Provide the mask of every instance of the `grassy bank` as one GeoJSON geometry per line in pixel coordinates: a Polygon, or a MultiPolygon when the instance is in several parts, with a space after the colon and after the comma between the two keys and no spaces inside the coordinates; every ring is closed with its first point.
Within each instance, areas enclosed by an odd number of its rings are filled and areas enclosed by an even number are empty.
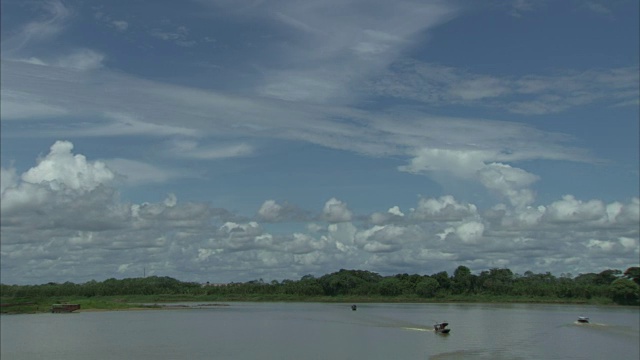
{"type": "Polygon", "coordinates": [[[396,296],[392,297],[378,296],[314,296],[302,297],[297,295],[277,294],[250,294],[244,295],[232,294],[230,295],[140,295],[118,296],[82,297],[57,297],[33,299],[23,298],[4,298],[0,299],[3,305],[0,309],[2,314],[17,314],[49,312],[52,304],[59,303],[65,303],[80,304],[82,310],[78,311],[95,310],[109,311],[133,309],[163,309],[163,304],[175,302],[312,302],[337,303],[520,303],[614,305],[609,298],[569,299],[542,297],[529,297],[507,296],[472,295],[468,296],[458,295],[426,299],[415,296],[396,296]]]}

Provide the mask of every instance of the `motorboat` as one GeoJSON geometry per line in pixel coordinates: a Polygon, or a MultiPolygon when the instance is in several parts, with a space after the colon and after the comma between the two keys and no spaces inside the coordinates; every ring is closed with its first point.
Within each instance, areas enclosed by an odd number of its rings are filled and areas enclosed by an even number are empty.
{"type": "Polygon", "coordinates": [[[580,323],[589,323],[589,319],[588,317],[580,316],[577,321],[580,323]]]}
{"type": "Polygon", "coordinates": [[[434,325],[434,329],[435,333],[442,334],[448,334],[450,331],[450,329],[446,328],[449,324],[447,322],[443,322],[441,323],[437,323],[434,325]]]}
{"type": "Polygon", "coordinates": [[[354,311],[358,310],[357,309],[357,307],[354,303],[354,305],[351,305],[351,309],[354,311]]]}

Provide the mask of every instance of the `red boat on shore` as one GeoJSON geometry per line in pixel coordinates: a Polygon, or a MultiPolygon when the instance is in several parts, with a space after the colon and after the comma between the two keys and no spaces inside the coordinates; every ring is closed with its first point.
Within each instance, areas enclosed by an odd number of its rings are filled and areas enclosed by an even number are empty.
{"type": "Polygon", "coordinates": [[[51,308],[51,312],[54,313],[70,313],[81,308],[79,304],[53,304],[51,308]]]}

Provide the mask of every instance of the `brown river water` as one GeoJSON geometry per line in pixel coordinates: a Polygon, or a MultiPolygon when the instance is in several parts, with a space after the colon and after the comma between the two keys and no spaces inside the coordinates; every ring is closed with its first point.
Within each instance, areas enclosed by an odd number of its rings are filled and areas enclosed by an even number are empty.
{"type": "Polygon", "coordinates": [[[189,306],[156,310],[89,312],[62,314],[6,315],[0,316],[0,360],[48,359],[83,360],[124,359],[158,360],[163,359],[405,359],[634,359],[640,359],[640,309],[632,307],[606,307],[575,305],[479,304],[358,304],[357,311],[352,311],[350,304],[300,303],[231,303],[224,306],[195,306],[191,304],[173,304],[189,306]],[[447,335],[433,333],[433,323],[447,321],[452,331],[447,335]],[[576,321],[579,316],[589,316],[590,324],[581,324],[576,321]]]}

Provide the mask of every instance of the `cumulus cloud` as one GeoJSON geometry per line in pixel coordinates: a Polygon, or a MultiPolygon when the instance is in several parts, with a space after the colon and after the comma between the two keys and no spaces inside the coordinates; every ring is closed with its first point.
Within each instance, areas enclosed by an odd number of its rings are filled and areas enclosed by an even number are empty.
{"type": "Polygon", "coordinates": [[[401,220],[405,215],[397,205],[391,208],[385,213],[374,212],[370,217],[370,220],[372,223],[377,225],[390,222],[397,221],[401,220]]]}
{"type": "Polygon", "coordinates": [[[280,222],[302,221],[309,220],[311,217],[308,212],[293,205],[288,203],[279,204],[274,200],[268,200],[263,203],[258,211],[258,216],[260,220],[273,223],[280,222]]]}
{"type": "Polygon", "coordinates": [[[513,166],[494,161],[498,159],[506,159],[512,156],[502,153],[493,151],[465,149],[448,149],[422,148],[414,153],[414,156],[407,165],[399,167],[400,170],[413,173],[440,174],[448,174],[460,179],[478,181],[488,189],[504,197],[514,206],[522,207],[533,203],[535,199],[535,194],[529,187],[539,179],[539,177],[524,170],[513,166]]]}
{"type": "Polygon", "coordinates": [[[335,198],[331,198],[325,203],[323,211],[323,215],[325,220],[331,223],[335,223],[346,222],[350,221],[352,217],[352,212],[347,208],[347,204],[335,198]]]}
{"type": "Polygon", "coordinates": [[[358,232],[355,237],[355,243],[365,251],[373,253],[381,253],[398,251],[406,244],[416,239],[407,234],[411,232],[412,228],[392,225],[387,225],[385,226],[376,226],[358,232]]]}
{"type": "Polygon", "coordinates": [[[551,222],[564,223],[576,222],[593,221],[599,220],[606,216],[605,205],[601,200],[592,200],[585,202],[577,199],[571,195],[566,195],[560,200],[554,202],[547,207],[546,215],[546,219],[551,222]]]}
{"type": "Polygon", "coordinates": [[[282,251],[286,253],[290,253],[298,255],[304,254],[308,254],[322,250],[328,245],[326,239],[316,239],[308,234],[298,233],[294,233],[290,240],[285,240],[283,248],[282,246],[282,251]]]}
{"type": "Polygon", "coordinates": [[[482,237],[485,228],[483,224],[475,221],[470,221],[472,222],[467,222],[460,225],[455,229],[455,234],[461,239],[463,243],[468,244],[477,244],[482,237]]]}
{"type": "Polygon", "coordinates": [[[484,162],[496,155],[485,151],[457,149],[423,148],[416,151],[409,165],[399,167],[400,171],[405,171],[413,173],[434,172],[447,172],[461,178],[473,178],[477,172],[484,167],[484,162]]]}
{"type": "MultiPolygon", "coordinates": [[[[202,203],[181,203],[173,193],[157,203],[121,204],[108,176],[102,176],[102,168],[83,156],[73,155],[71,143],[59,142],[31,169],[19,176],[14,168],[2,168],[2,252],[3,270],[11,279],[24,261],[41,259],[24,278],[38,279],[53,271],[64,279],[72,275],[64,270],[66,266],[91,267],[86,279],[110,276],[131,276],[141,271],[139,264],[144,263],[148,273],[163,273],[186,279],[207,279],[211,271],[232,278],[240,271],[251,279],[251,274],[274,278],[295,278],[311,272],[323,274],[348,266],[376,271],[425,273],[446,269],[451,262],[468,266],[475,271],[497,266],[507,266],[516,271],[557,271],[578,273],[592,270],[593,265],[571,260],[573,254],[588,252],[593,260],[608,267],[613,266],[603,260],[615,255],[623,266],[637,260],[640,216],[640,200],[634,197],[629,203],[615,202],[607,204],[598,200],[582,201],[570,195],[546,205],[519,207],[499,205],[485,212],[479,211],[476,205],[457,201],[453,196],[420,199],[414,209],[406,215],[396,205],[379,214],[379,222],[371,226],[350,211],[345,203],[335,198],[328,200],[321,212],[326,223],[308,223],[305,231],[273,233],[257,221],[234,219],[227,212],[202,203]],[[48,170],[48,161],[67,165],[65,175],[48,170]]],[[[267,199],[258,210],[258,219],[266,224],[283,220],[307,222],[284,214],[289,207],[267,199]]]]}
{"type": "Polygon", "coordinates": [[[18,183],[19,179],[17,172],[15,168],[8,168],[0,167],[0,193],[4,193],[6,189],[12,188],[18,183]]]}
{"type": "Polygon", "coordinates": [[[528,187],[538,180],[538,176],[527,172],[521,169],[515,168],[509,165],[498,163],[492,163],[479,170],[477,174],[481,183],[486,187],[501,194],[508,199],[513,206],[519,207],[523,207],[532,203],[535,199],[532,191],[528,187]]]}
{"type": "Polygon", "coordinates": [[[84,155],[79,154],[75,155],[72,152],[73,148],[73,144],[67,141],[58,141],[51,146],[49,154],[39,161],[37,166],[30,169],[22,175],[22,180],[31,184],[46,184],[55,191],[69,189],[77,191],[90,191],[102,184],[107,183],[115,178],[115,174],[101,162],[88,163],[84,155]]]}
{"type": "Polygon", "coordinates": [[[221,242],[222,247],[232,251],[239,251],[244,250],[269,248],[272,244],[273,239],[271,234],[265,233],[262,227],[257,222],[241,223],[228,222],[220,226],[219,233],[222,237],[221,242]]]}
{"type": "Polygon", "coordinates": [[[258,212],[261,217],[265,220],[270,221],[276,221],[280,219],[283,208],[282,206],[278,204],[273,200],[267,200],[262,205],[258,212]]]}
{"type": "Polygon", "coordinates": [[[467,218],[477,216],[477,207],[472,204],[464,204],[458,203],[452,195],[447,195],[439,198],[440,199],[428,198],[421,198],[419,201],[417,206],[411,215],[412,217],[420,220],[435,221],[458,221],[467,218]]]}

